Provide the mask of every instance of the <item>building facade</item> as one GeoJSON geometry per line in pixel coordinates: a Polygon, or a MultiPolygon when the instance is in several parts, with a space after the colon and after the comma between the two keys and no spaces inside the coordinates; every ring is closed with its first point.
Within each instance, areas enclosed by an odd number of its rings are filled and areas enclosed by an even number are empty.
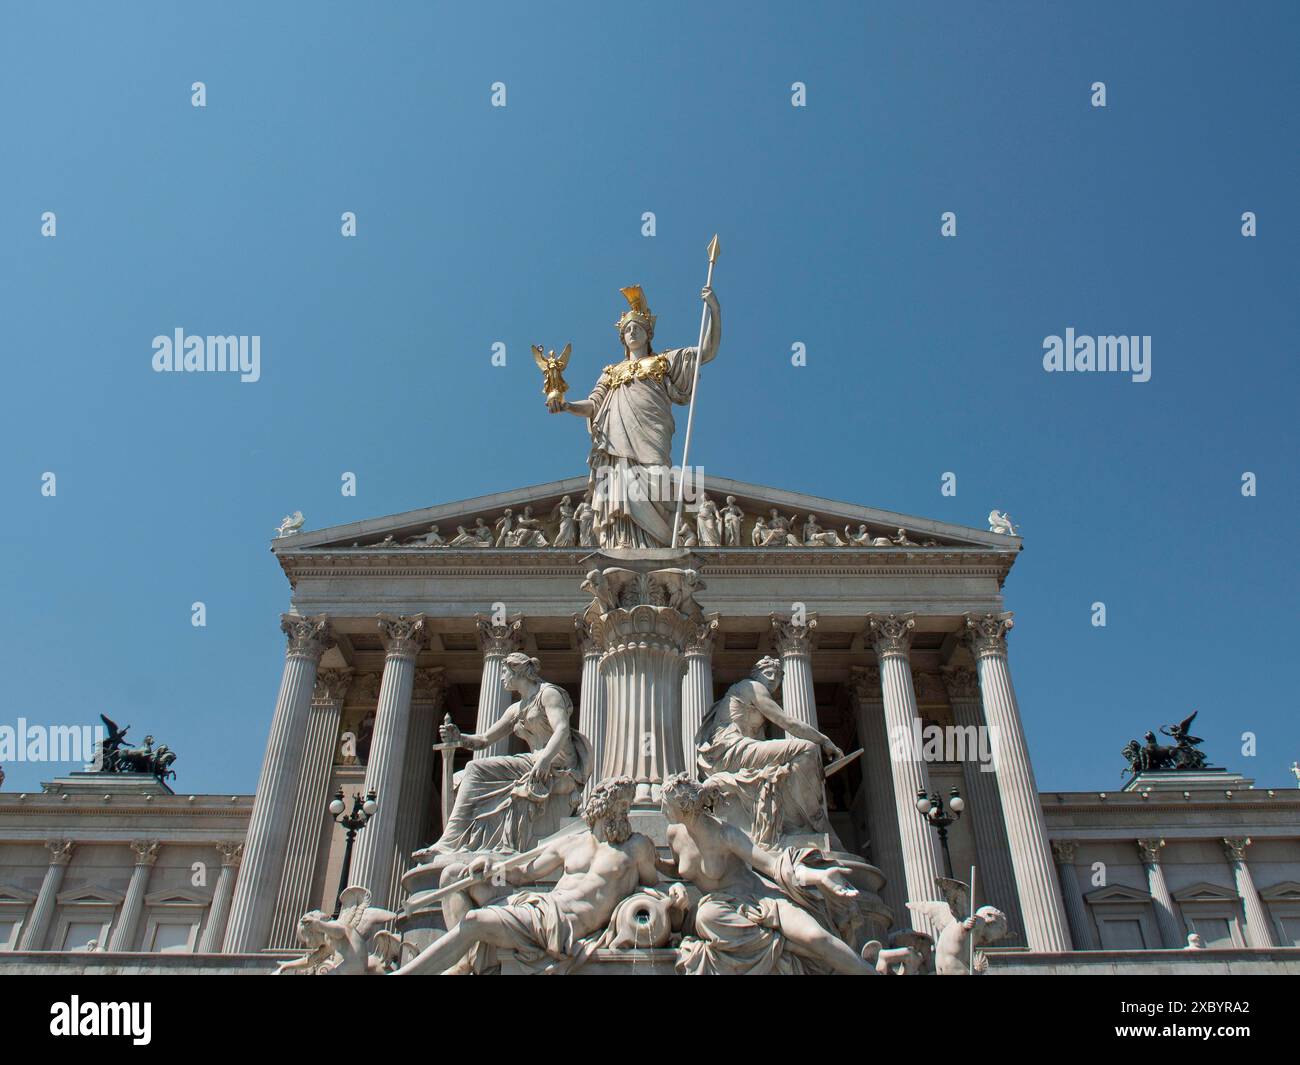
{"type": "MultiPolygon", "coordinates": [[[[1141,966],[1151,951],[1183,950],[1194,931],[1209,949],[1178,956],[1184,966],[1251,964],[1276,972],[1300,966],[1288,952],[1300,945],[1300,790],[1259,791],[1234,773],[1146,775],[1131,789],[1110,793],[1039,793],[1014,688],[1013,622],[1002,588],[1021,548],[1020,538],[718,478],[706,478],[702,490],[730,512],[688,544],[705,620],[685,637],[680,717],[654,738],[659,777],[693,767],[694,734],[711,703],[767,653],[782,660],[782,708],[860,756],[826,781],[831,822],[842,844],[882,871],[881,897],[896,926],[908,924],[907,902],[933,897],[936,876],[978,874],[977,896],[1008,914],[1009,936],[989,953],[991,971],[1090,971],[1098,965],[1141,966]],[[949,795],[955,787],[966,803],[943,847],[916,805],[917,793],[949,795]]],[[[297,949],[297,919],[309,909],[333,910],[344,860],[344,835],[326,809],[332,796],[374,790],[379,810],[357,839],[348,880],[367,887],[378,905],[400,906],[402,874],[441,828],[445,766],[435,745],[442,722],[483,733],[510,703],[499,681],[503,657],[519,649],[539,659],[545,678],[567,690],[599,767],[617,762],[583,585],[594,549],[563,516],[588,488],[584,477],[276,539],[273,548],[292,590],[282,625],[285,661],[256,796],[182,796],[140,781],[110,793],[95,774],[52,781],[40,795],[0,794],[0,968],[101,967],[129,954],[192,954],[194,971],[255,971],[259,954],[297,949]]],[[[461,770],[472,754],[461,749],[452,764],[461,770]]]]}

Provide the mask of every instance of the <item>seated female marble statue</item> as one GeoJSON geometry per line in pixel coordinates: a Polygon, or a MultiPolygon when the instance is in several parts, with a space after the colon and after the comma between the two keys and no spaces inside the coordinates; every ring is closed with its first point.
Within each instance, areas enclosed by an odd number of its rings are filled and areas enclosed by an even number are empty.
{"type": "Polygon", "coordinates": [[[787,715],[772,697],[781,682],[783,670],[780,660],[767,656],[757,663],[750,677],[733,684],[706,715],[696,736],[697,765],[726,798],[739,801],[741,816],[726,816],[764,844],[776,844],[781,833],[832,833],[826,809],[822,758],[832,762],[844,754],[831,740],[815,728],[787,715]],[[786,732],[783,739],[765,739],[769,722],[786,732]]]}
{"type": "Polygon", "coordinates": [[[524,851],[557,829],[563,819],[576,811],[581,791],[591,772],[591,749],[586,739],[569,726],[573,703],[564,689],[540,679],[540,661],[521,653],[512,653],[503,660],[501,679],[504,687],[520,696],[485,734],[462,735],[454,725],[442,726],[442,741],[460,744],[472,750],[480,750],[513,733],[528,743],[528,752],[472,760],[462,773],[453,807],[442,835],[432,846],[414,855],[420,862],[451,853],[491,850],[524,851]]]}
{"type": "Polygon", "coordinates": [[[774,850],[755,843],[746,833],[716,817],[710,810],[715,794],[712,787],[683,772],[669,777],[663,784],[662,809],[669,822],[667,834],[673,860],[657,862],[660,873],[690,880],[703,894],[694,915],[694,936],[686,936],[679,949],[678,971],[686,975],[824,973],[874,974],[875,970],[832,930],[839,925],[850,928],[852,903],[859,893],[845,878],[846,869],[826,862],[816,848],[774,850]]]}

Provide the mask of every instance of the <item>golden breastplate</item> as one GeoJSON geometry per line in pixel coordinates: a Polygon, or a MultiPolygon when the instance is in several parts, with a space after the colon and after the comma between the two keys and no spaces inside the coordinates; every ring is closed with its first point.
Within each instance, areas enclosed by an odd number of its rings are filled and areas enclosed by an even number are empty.
{"type": "Polygon", "coordinates": [[[639,380],[649,379],[657,382],[662,381],[669,368],[669,361],[665,355],[651,355],[635,360],[627,360],[605,367],[600,381],[612,389],[639,380]]]}

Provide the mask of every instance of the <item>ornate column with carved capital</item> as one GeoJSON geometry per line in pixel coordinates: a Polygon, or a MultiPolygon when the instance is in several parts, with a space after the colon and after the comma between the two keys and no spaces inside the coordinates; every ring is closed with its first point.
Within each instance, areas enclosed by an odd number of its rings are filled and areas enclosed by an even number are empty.
{"type": "Polygon", "coordinates": [[[1135,841],[1139,856],[1147,876],[1149,890],[1151,895],[1163,946],[1168,949],[1177,949],[1185,946],[1185,937],[1174,911],[1174,902],[1167,886],[1160,860],[1160,851],[1165,845],[1164,839],[1140,839],[1135,841]]]}
{"type": "Polygon", "coordinates": [[[135,840],[129,845],[135,854],[134,866],[118,920],[110,935],[108,949],[112,951],[130,951],[136,949],[136,939],[148,881],[151,871],[157,859],[160,845],[157,840],[135,840]]]}
{"type": "MultiPolygon", "coordinates": [[[[501,719],[512,700],[512,695],[503,685],[501,672],[503,660],[507,655],[521,650],[524,642],[523,618],[518,615],[508,618],[504,624],[496,623],[484,615],[476,615],[475,620],[478,632],[479,645],[484,657],[479,694],[475,733],[482,735],[501,719]]],[[[472,758],[483,758],[507,754],[509,749],[509,736],[489,746],[474,752],[472,758]]]]}
{"type": "Polygon", "coordinates": [[[1053,855],[1058,867],[1059,879],[1074,945],[1077,950],[1098,950],[1099,945],[1088,915],[1074,862],[1076,857],[1077,846],[1074,840],[1052,840],[1051,845],[1053,855]]]}
{"type": "Polygon", "coordinates": [[[415,670],[410,719],[410,730],[407,742],[391,891],[388,905],[394,909],[398,900],[401,876],[414,864],[411,855],[413,851],[431,842],[436,835],[433,831],[433,801],[434,743],[438,742],[437,727],[440,722],[446,691],[445,673],[442,666],[415,670]]]}
{"type": "Polygon", "coordinates": [[[879,667],[853,667],[850,678],[850,690],[855,712],[858,741],[864,753],[862,759],[863,786],[865,791],[867,826],[870,834],[870,860],[887,877],[881,896],[892,912],[893,927],[904,927],[910,923],[910,914],[906,907],[907,896],[902,846],[898,818],[895,812],[895,795],[879,667]]]}
{"type": "Polygon", "coordinates": [[[588,610],[593,636],[601,646],[600,675],[605,690],[606,746],[598,777],[629,776],[637,783],[636,803],[657,805],[664,778],[684,769],[681,713],[685,647],[705,618],[693,595],[705,586],[694,569],[662,568],[662,561],[642,560],[639,569],[632,569],[633,561],[600,557],[603,568],[591,571],[582,587],[596,597],[588,610]]]}
{"type": "Polygon", "coordinates": [[[222,862],[206,924],[197,948],[199,953],[219,952],[224,935],[237,871],[243,853],[243,843],[236,841],[225,841],[214,844],[222,862]]]}
{"type": "Polygon", "coordinates": [[[712,656],[720,621],[719,616],[714,613],[708,615],[696,625],[685,646],[686,673],[682,690],[682,721],[681,734],[684,770],[697,776],[696,755],[696,735],[713,702],[712,656]]]}
{"type": "Polygon", "coordinates": [[[407,616],[381,615],[377,618],[386,651],[364,788],[377,794],[378,810],[357,837],[350,882],[370,889],[373,905],[387,907],[395,886],[393,871],[402,808],[402,789],[417,658],[425,640],[425,615],[417,614],[407,616]]]}
{"type": "Polygon", "coordinates": [[[955,725],[964,730],[966,755],[962,762],[963,780],[968,807],[967,815],[975,838],[978,870],[977,905],[987,900],[1007,914],[1010,925],[1010,942],[1023,942],[1023,922],[1005,828],[1002,802],[992,761],[982,761],[976,754],[988,749],[977,739],[986,726],[981,705],[977,673],[964,665],[945,669],[942,674],[955,725]]]}
{"type": "Polygon", "coordinates": [[[606,720],[604,705],[604,688],[599,675],[601,648],[599,642],[593,635],[589,620],[584,615],[573,615],[582,662],[578,730],[591,744],[593,771],[590,784],[598,783],[604,755],[606,720]]]}
{"type": "Polygon", "coordinates": [[[1249,838],[1224,838],[1222,842],[1229,862],[1232,868],[1238,893],[1242,900],[1246,919],[1245,934],[1249,947],[1266,948],[1276,947],[1269,918],[1257,890],[1246,856],[1246,851],[1253,841],[1249,838]]]}
{"type": "Polygon", "coordinates": [[[976,661],[985,717],[988,723],[1005,823],[1029,949],[1054,953],[1072,949],[1055,867],[1045,833],[1042,811],[1008,665],[1006,635],[1012,626],[1012,614],[966,614],[966,637],[976,661]]]}
{"type": "MultiPolygon", "coordinates": [[[[878,659],[893,793],[894,812],[901,842],[907,901],[918,902],[936,898],[935,880],[940,874],[937,841],[928,823],[917,811],[915,804],[919,790],[931,794],[928,770],[914,737],[917,720],[917,709],[909,661],[910,645],[915,624],[914,615],[908,614],[868,615],[867,637],[874,647],[878,659]]],[[[918,926],[926,923],[918,914],[913,923],[918,926]]]]}
{"type": "Polygon", "coordinates": [[[245,842],[245,855],[235,889],[223,950],[227,953],[257,952],[267,946],[297,798],[312,697],[321,655],[334,643],[326,615],[310,617],[286,614],[281,617],[281,627],[287,638],[285,666],[245,842]]]}
{"type": "Polygon", "coordinates": [[[326,807],[343,703],[352,681],[351,669],[329,669],[318,672],[306,725],[299,782],[286,849],[284,869],[276,899],[275,912],[270,931],[269,947],[291,949],[298,947],[297,926],[299,918],[310,908],[309,898],[325,821],[328,817],[326,807]]]}
{"type": "Polygon", "coordinates": [[[56,905],[58,895],[74,851],[74,844],[71,840],[57,839],[47,841],[46,846],[50,854],[49,864],[31,914],[23,930],[18,949],[26,951],[43,950],[56,905]]]}
{"type": "Polygon", "coordinates": [[[784,620],[773,612],[770,616],[774,648],[781,658],[783,667],[782,692],[782,707],[788,715],[814,728],[818,728],[816,705],[811,667],[811,638],[818,621],[815,613],[806,614],[801,622],[792,617],[784,620]]]}

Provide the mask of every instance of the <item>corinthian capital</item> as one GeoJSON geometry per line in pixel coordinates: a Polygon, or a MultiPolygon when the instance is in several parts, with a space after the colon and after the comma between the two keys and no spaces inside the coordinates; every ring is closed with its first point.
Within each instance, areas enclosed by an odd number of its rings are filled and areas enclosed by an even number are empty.
{"type": "Polygon", "coordinates": [[[334,644],[328,617],[324,615],[310,616],[283,614],[281,618],[281,628],[287,638],[286,654],[308,657],[318,661],[323,653],[334,644]]]}
{"type": "Polygon", "coordinates": [[[47,840],[46,846],[50,854],[50,865],[66,865],[70,863],[75,845],[73,841],[64,839],[47,840]]]}
{"type": "Polygon", "coordinates": [[[1013,628],[1013,616],[1011,612],[976,614],[969,613],[965,615],[966,628],[965,637],[971,648],[973,654],[978,658],[990,655],[1005,655],[1007,650],[1006,643],[1006,634],[1013,628]]]}
{"type": "Polygon", "coordinates": [[[423,648],[425,623],[425,615],[421,613],[412,615],[401,615],[379,614],[377,619],[387,653],[413,658],[423,648]]]}
{"type": "Polygon", "coordinates": [[[312,699],[317,702],[328,703],[342,703],[351,684],[353,675],[351,669],[326,669],[318,672],[312,699]]]}
{"type": "Polygon", "coordinates": [[[915,623],[914,613],[899,614],[871,614],[867,616],[868,628],[867,634],[878,656],[882,658],[889,655],[899,655],[906,656],[909,650],[915,623]]]}
{"type": "Polygon", "coordinates": [[[1144,864],[1154,864],[1159,861],[1160,851],[1165,845],[1165,839],[1139,839],[1135,841],[1140,859],[1144,864]]]}
{"type": "Polygon", "coordinates": [[[715,613],[711,613],[701,622],[695,625],[693,632],[688,638],[685,645],[685,653],[711,657],[720,623],[720,616],[715,613]]]}
{"type": "Polygon", "coordinates": [[[423,703],[432,703],[436,706],[441,706],[446,690],[445,672],[443,667],[433,667],[424,669],[417,669],[414,674],[413,701],[423,703]]]}
{"type": "Polygon", "coordinates": [[[1074,863],[1077,850],[1077,843],[1072,840],[1052,840],[1051,846],[1055,860],[1058,864],[1069,865],[1074,863]]]}
{"type": "Polygon", "coordinates": [[[878,666],[867,666],[865,667],[852,667],[850,671],[850,689],[853,700],[859,705],[873,702],[878,703],[883,701],[880,673],[878,666]]]}
{"type": "Polygon", "coordinates": [[[158,856],[160,845],[159,840],[134,840],[129,845],[136,856],[135,861],[136,866],[151,866],[155,864],[158,856]]]}
{"type": "Polygon", "coordinates": [[[495,623],[489,617],[480,614],[475,616],[480,649],[484,655],[506,655],[522,649],[524,636],[522,615],[515,615],[507,618],[504,624],[495,623]]]}
{"type": "Polygon", "coordinates": [[[1236,863],[1246,862],[1246,851],[1253,841],[1249,838],[1223,838],[1222,842],[1227,856],[1230,861],[1236,863]]]}
{"type": "Polygon", "coordinates": [[[957,666],[944,669],[941,674],[950,701],[961,701],[978,700],[980,695],[978,677],[975,671],[966,666],[957,666]]]}
{"type": "Polygon", "coordinates": [[[774,648],[779,655],[784,656],[788,654],[808,654],[811,648],[811,635],[817,624],[817,615],[813,613],[805,614],[803,622],[796,622],[793,617],[786,619],[781,618],[775,613],[771,613],[770,621],[773,634],[774,648]]]}
{"type": "Polygon", "coordinates": [[[215,847],[221,858],[221,864],[225,866],[236,867],[242,862],[244,844],[240,841],[221,841],[216,843],[215,847]]]}

